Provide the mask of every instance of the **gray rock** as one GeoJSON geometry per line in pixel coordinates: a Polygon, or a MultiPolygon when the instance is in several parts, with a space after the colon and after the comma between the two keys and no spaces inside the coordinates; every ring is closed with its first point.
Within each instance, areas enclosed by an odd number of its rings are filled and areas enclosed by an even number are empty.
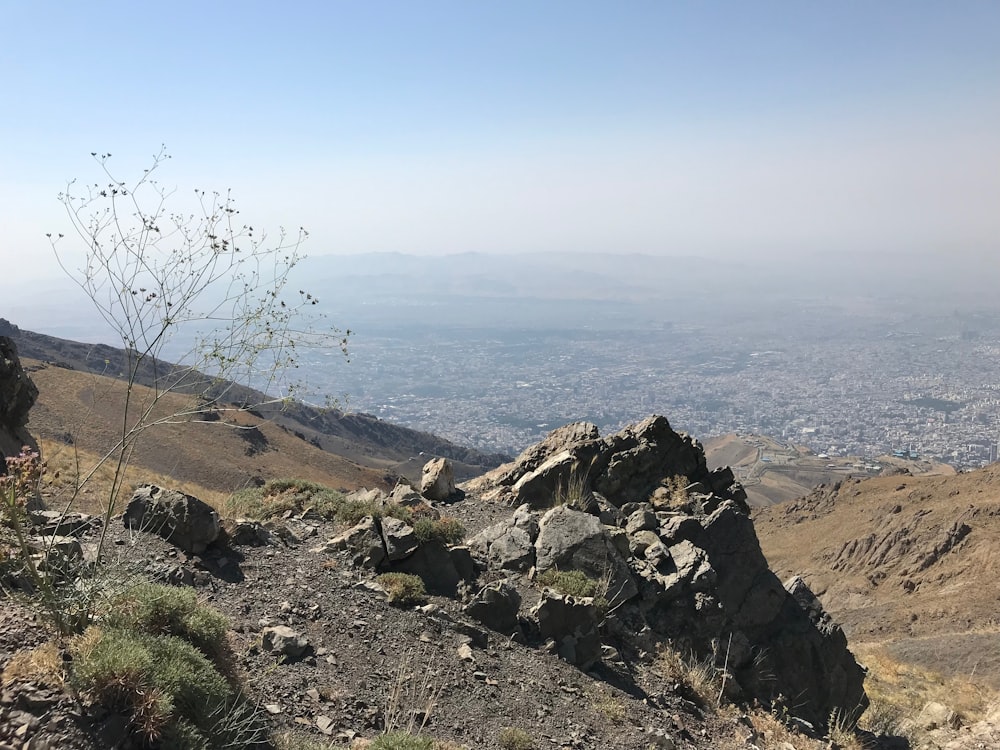
{"type": "Polygon", "coordinates": [[[286,626],[279,626],[264,627],[262,634],[262,645],[265,650],[287,656],[294,659],[302,656],[310,645],[308,639],[303,635],[286,626]]]}
{"type": "Polygon", "coordinates": [[[425,464],[422,471],[421,484],[421,494],[426,498],[433,501],[444,501],[455,494],[456,490],[453,465],[450,460],[443,458],[435,458],[425,464]]]}
{"type": "Polygon", "coordinates": [[[551,638],[556,642],[559,655],[565,660],[584,670],[589,669],[601,656],[601,643],[597,628],[601,615],[592,598],[577,598],[561,595],[547,589],[542,592],[541,600],[529,613],[537,619],[540,635],[544,638],[551,638]]]}
{"type": "Polygon", "coordinates": [[[693,591],[707,591],[715,584],[717,577],[707,558],[707,553],[687,540],[683,540],[669,547],[669,553],[673,561],[679,576],[687,581],[693,591]]]}
{"type": "Polygon", "coordinates": [[[450,547],[448,549],[451,560],[460,578],[465,581],[470,581],[474,580],[476,573],[475,565],[471,551],[469,546],[459,545],[450,547]]]}
{"type": "Polygon", "coordinates": [[[70,560],[80,560],[84,556],[79,540],[71,536],[55,535],[31,536],[27,541],[29,547],[34,550],[50,557],[55,556],[70,560]]]}
{"type": "Polygon", "coordinates": [[[16,456],[24,446],[34,449],[38,446],[26,429],[28,415],[38,396],[38,389],[24,370],[19,359],[16,346],[11,338],[5,335],[0,335],[0,467],[5,458],[16,456]]]}
{"type": "Polygon", "coordinates": [[[92,529],[100,527],[101,519],[95,516],[74,512],[64,512],[53,510],[34,510],[29,512],[31,523],[41,535],[78,536],[92,529]]]}
{"type": "Polygon", "coordinates": [[[218,514],[211,506],[192,496],[150,484],[140,484],[136,489],[125,510],[123,521],[126,527],[158,534],[187,552],[197,554],[202,552],[219,537],[221,528],[218,514]]]}
{"type": "Polygon", "coordinates": [[[312,550],[317,553],[347,550],[352,551],[354,564],[372,568],[378,567],[386,558],[386,549],[375,519],[370,516],[366,516],[357,524],[353,527],[332,538],[323,545],[312,550]]]}
{"type": "Polygon", "coordinates": [[[507,581],[499,581],[483,587],[464,608],[465,613],[492,630],[509,636],[522,633],[517,617],[521,603],[521,598],[516,588],[507,581]]]}
{"type": "Polygon", "coordinates": [[[469,546],[474,556],[492,568],[504,570],[528,570],[535,562],[534,541],[538,533],[538,523],[537,514],[531,512],[526,505],[519,508],[511,518],[487,528],[479,534],[469,540],[469,546]]]}
{"type": "Polygon", "coordinates": [[[628,537],[631,554],[636,557],[644,557],[647,549],[658,545],[664,547],[660,538],[654,531],[643,530],[635,533],[628,537]]]}
{"type": "Polygon", "coordinates": [[[603,525],[595,516],[562,505],[548,511],[539,522],[539,533],[535,543],[535,568],[539,573],[553,568],[578,570],[590,577],[606,583],[606,592],[602,592],[608,600],[614,606],[637,595],[638,588],[627,565],[603,525]]]}
{"type": "Polygon", "coordinates": [[[604,527],[595,516],[563,506],[559,506],[548,511],[542,518],[539,525],[539,533],[535,543],[536,560],[535,565],[539,572],[555,567],[572,567],[571,563],[575,554],[584,548],[590,548],[592,557],[602,557],[606,549],[604,527]]]}
{"type": "Polygon", "coordinates": [[[497,567],[504,570],[527,570],[534,564],[535,552],[533,543],[530,535],[522,529],[515,527],[506,530],[504,534],[495,540],[490,547],[488,559],[492,567],[497,567]]]}
{"type": "Polygon", "coordinates": [[[551,506],[562,498],[569,498],[571,485],[580,467],[578,460],[568,451],[562,451],[546,460],[543,464],[533,471],[523,475],[513,486],[514,500],[515,504],[528,504],[534,508],[551,506]]]}
{"type": "Polygon", "coordinates": [[[626,532],[630,534],[634,534],[639,531],[648,530],[656,530],[659,526],[659,520],[651,509],[644,508],[635,512],[628,516],[625,527],[626,532]]]}
{"type": "Polygon", "coordinates": [[[702,526],[697,519],[687,515],[670,513],[660,520],[659,536],[668,544],[674,544],[683,540],[696,542],[698,537],[702,532],[702,526]]]}
{"type": "Polygon", "coordinates": [[[237,519],[231,520],[225,519],[222,524],[229,544],[237,546],[265,546],[278,544],[278,537],[258,521],[246,519],[237,519]]]}
{"type": "Polygon", "coordinates": [[[393,571],[413,574],[421,578],[428,592],[448,596],[454,596],[462,579],[457,570],[447,548],[439,542],[422,543],[410,556],[391,565],[393,571]]]}
{"type": "Polygon", "coordinates": [[[401,560],[413,553],[420,545],[413,528],[404,522],[394,517],[386,516],[381,519],[382,536],[384,541],[387,559],[391,562],[401,560]]]}

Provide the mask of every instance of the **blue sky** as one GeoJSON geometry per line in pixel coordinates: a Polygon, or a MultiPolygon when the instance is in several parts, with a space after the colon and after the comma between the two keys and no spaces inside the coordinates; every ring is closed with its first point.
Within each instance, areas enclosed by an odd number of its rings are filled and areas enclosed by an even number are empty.
{"type": "Polygon", "coordinates": [[[55,197],[69,178],[98,179],[89,152],[110,150],[121,175],[136,176],[163,142],[174,157],[160,179],[180,187],[233,188],[247,218],[258,224],[307,227],[310,254],[394,251],[415,253],[575,251],[756,256],[843,252],[937,252],[1000,253],[1000,3],[992,2],[488,2],[88,2],[0,1],[0,140],[0,215],[4,229],[0,260],[18,259],[23,278],[57,273],[44,233],[67,227],[55,197]]]}

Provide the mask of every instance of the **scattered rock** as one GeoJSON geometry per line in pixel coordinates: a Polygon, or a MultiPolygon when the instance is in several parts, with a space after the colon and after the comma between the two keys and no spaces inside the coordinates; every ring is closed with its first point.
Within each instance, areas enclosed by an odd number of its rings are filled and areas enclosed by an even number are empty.
{"type": "Polygon", "coordinates": [[[266,627],[262,630],[262,645],[265,650],[283,655],[293,659],[301,657],[309,647],[309,641],[305,636],[289,627],[281,625],[266,627]]]}

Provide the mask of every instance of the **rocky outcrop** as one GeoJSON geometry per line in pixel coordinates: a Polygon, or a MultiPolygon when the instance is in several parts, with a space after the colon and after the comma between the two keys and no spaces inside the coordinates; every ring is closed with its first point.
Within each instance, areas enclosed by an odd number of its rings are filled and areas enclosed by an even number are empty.
{"type": "Polygon", "coordinates": [[[854,711],[867,704],[863,688],[864,672],[847,648],[846,637],[800,578],[783,585],[769,568],[756,537],[743,492],[728,469],[708,472],[699,443],[672,430],[664,417],[652,417],[603,440],[592,425],[580,423],[556,430],[542,443],[522,453],[516,461],[463,488],[497,501],[523,502],[509,518],[477,534],[468,544],[482,566],[500,571],[578,571],[597,586],[604,610],[591,599],[578,599],[546,590],[537,604],[525,614],[566,659],[586,669],[599,657],[602,631],[626,638],[653,635],[723,666],[744,697],[779,706],[817,727],[824,727],[832,711],[854,711]]]}
{"type": "Polygon", "coordinates": [[[17,349],[12,339],[6,336],[0,336],[0,474],[5,472],[4,459],[18,454],[22,447],[27,446],[36,449],[38,445],[27,431],[28,414],[38,395],[37,388],[25,372],[19,359],[17,349]]]}
{"type": "Polygon", "coordinates": [[[348,551],[353,565],[383,572],[409,573],[421,578],[428,592],[450,596],[455,595],[463,581],[472,579],[475,574],[472,555],[468,547],[447,543],[436,536],[433,529],[422,539],[416,530],[417,518],[435,524],[441,517],[439,511],[408,485],[400,484],[388,496],[380,490],[359,490],[348,496],[347,500],[372,507],[375,512],[313,549],[317,554],[348,551]],[[414,519],[408,522],[392,514],[397,513],[414,519]]]}
{"type": "Polygon", "coordinates": [[[662,506],[679,495],[692,507],[708,502],[730,500],[745,508],[746,494],[728,469],[709,472],[701,445],[691,437],[674,431],[664,416],[652,416],[609,437],[601,438],[595,426],[584,422],[571,424],[553,431],[541,443],[526,450],[513,461],[461,486],[464,490],[488,500],[504,502],[515,507],[526,503],[536,508],[550,506],[560,502],[587,502],[592,492],[617,509],[629,503],[653,501],[662,506]]]}

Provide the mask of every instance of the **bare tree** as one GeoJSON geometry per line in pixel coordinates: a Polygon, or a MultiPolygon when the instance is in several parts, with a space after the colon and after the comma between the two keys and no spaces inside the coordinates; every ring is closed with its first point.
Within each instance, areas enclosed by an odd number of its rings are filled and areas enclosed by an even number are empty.
{"type": "Polygon", "coordinates": [[[197,189],[185,196],[163,186],[157,177],[170,157],[162,147],[143,174],[131,182],[122,181],[111,169],[111,154],[92,154],[102,176],[94,183],[71,182],[59,196],[74,231],[84,244],[84,263],[74,268],[70,253],[59,252],[62,234],[48,236],[62,269],[78,284],[121,341],[126,354],[121,378],[125,388],[125,406],[118,440],[101,459],[116,463],[115,479],[108,505],[109,517],[120,492],[124,471],[140,434],[158,423],[188,421],[201,412],[258,407],[261,401],[287,400],[296,392],[288,374],[297,366],[297,352],[304,347],[338,348],[346,355],[349,332],[322,325],[322,318],[314,313],[318,300],[306,290],[288,289],[290,271],[303,259],[300,249],[308,234],[302,229],[290,234],[281,229],[273,239],[241,219],[232,194],[197,189]],[[178,391],[196,396],[189,407],[178,412],[157,408],[166,394],[178,391]],[[195,342],[172,355],[173,365],[164,364],[164,352],[175,352],[178,341],[195,342]],[[135,386],[141,383],[152,388],[152,396],[137,398],[135,386]]]}

